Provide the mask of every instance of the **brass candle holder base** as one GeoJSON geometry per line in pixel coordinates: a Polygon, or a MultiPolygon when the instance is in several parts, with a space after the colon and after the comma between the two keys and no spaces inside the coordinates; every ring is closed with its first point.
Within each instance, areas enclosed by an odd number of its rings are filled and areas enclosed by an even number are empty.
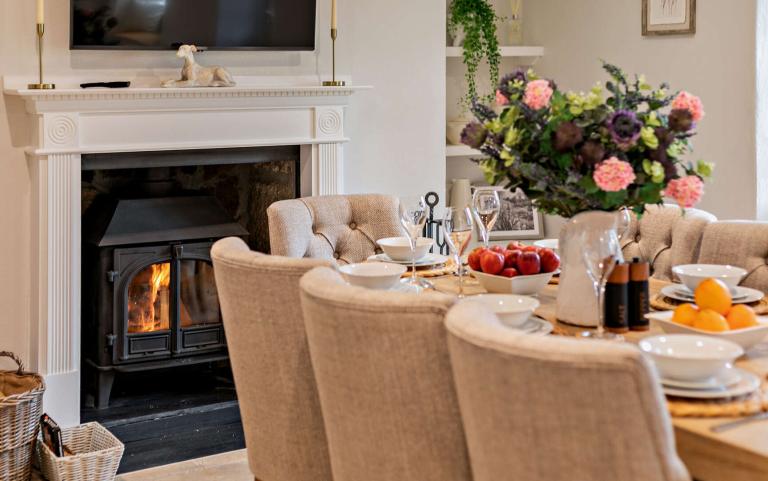
{"type": "Polygon", "coordinates": [[[43,42],[45,30],[45,27],[43,23],[38,23],[36,27],[37,39],[38,63],[38,68],[39,82],[37,83],[28,84],[28,89],[33,90],[53,90],[56,88],[55,84],[43,82],[43,42]]]}

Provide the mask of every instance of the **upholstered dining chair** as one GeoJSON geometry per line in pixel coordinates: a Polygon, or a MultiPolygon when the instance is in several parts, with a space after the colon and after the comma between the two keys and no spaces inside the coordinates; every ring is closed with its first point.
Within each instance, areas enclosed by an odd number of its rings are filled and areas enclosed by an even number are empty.
{"type": "Polygon", "coordinates": [[[470,474],[464,436],[453,383],[443,323],[445,315],[454,300],[450,297],[435,293],[421,294],[374,291],[345,284],[339,274],[330,268],[318,268],[307,273],[301,280],[301,294],[307,332],[324,417],[334,479],[340,481],[470,481],[470,474]]]}
{"type": "Polygon", "coordinates": [[[321,196],[279,201],[271,205],[267,210],[271,250],[271,254],[292,257],[302,257],[334,259],[341,264],[361,262],[376,253],[381,253],[376,244],[377,239],[402,235],[399,222],[399,200],[395,197],[376,194],[321,196]]]}
{"type": "Polygon", "coordinates": [[[710,264],[729,264],[746,269],[748,273],[740,285],[758,289],[768,293],[768,223],[751,221],[720,221],[708,225],[704,232],[698,263],[710,264]]]}
{"type": "Polygon", "coordinates": [[[661,206],[649,205],[640,220],[633,212],[629,229],[622,239],[622,249],[625,259],[630,260],[637,257],[650,263],[652,270],[652,277],[663,280],[673,280],[672,267],[676,265],[695,263],[698,256],[705,227],[716,220],[715,216],[705,211],[690,208],[684,211],[675,205],[665,204],[661,206]]]}
{"type": "Polygon", "coordinates": [[[214,270],[245,435],[250,469],[258,481],[331,481],[332,477],[324,427],[315,380],[310,361],[299,297],[299,279],[310,268],[331,264],[326,260],[296,259],[264,255],[251,251],[241,239],[229,238],[218,241],[212,248],[214,270]]]}
{"type": "Polygon", "coordinates": [[[672,427],[656,372],[636,347],[624,344],[563,338],[555,336],[539,337],[519,333],[501,325],[494,313],[479,303],[464,302],[451,309],[446,318],[449,348],[471,462],[474,481],[522,480],[531,481],[690,481],[689,474],[676,453],[672,427]]]}

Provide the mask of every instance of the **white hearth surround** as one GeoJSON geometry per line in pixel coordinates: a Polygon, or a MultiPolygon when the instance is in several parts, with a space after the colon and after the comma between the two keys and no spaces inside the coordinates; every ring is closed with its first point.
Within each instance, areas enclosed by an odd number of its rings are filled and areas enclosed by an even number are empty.
{"type": "Polygon", "coordinates": [[[344,134],[345,107],[354,93],[366,87],[257,87],[183,89],[137,88],[114,90],[65,89],[50,91],[6,89],[4,94],[23,98],[28,114],[34,118],[34,130],[27,153],[34,184],[32,213],[33,245],[31,312],[31,352],[33,363],[46,380],[45,410],[64,426],[79,424],[80,396],[80,310],[81,155],[91,153],[127,152],[296,145],[301,146],[302,196],[343,193],[343,144],[348,141],[344,134]]]}

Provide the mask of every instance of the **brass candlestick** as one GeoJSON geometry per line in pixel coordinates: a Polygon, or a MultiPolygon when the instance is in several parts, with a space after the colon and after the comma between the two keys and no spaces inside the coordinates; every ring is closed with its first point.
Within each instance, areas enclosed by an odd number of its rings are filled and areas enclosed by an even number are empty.
{"type": "Polygon", "coordinates": [[[39,83],[28,84],[28,89],[50,90],[55,89],[55,84],[43,82],[43,41],[45,28],[43,23],[37,23],[37,42],[39,74],[39,83]]]}
{"type": "Polygon", "coordinates": [[[336,61],[335,52],[335,45],[337,37],[338,32],[337,28],[331,28],[332,48],[332,80],[328,81],[323,81],[322,85],[327,86],[338,87],[346,85],[344,81],[336,80],[335,73],[335,65],[336,61]]]}

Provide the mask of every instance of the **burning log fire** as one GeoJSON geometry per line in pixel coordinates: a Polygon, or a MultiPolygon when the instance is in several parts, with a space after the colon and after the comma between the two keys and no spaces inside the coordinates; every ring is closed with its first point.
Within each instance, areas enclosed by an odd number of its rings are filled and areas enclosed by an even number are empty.
{"type": "Polygon", "coordinates": [[[134,333],[149,332],[170,329],[170,282],[171,272],[170,263],[166,263],[154,264],[145,269],[134,278],[128,291],[128,333],[134,333]]]}

